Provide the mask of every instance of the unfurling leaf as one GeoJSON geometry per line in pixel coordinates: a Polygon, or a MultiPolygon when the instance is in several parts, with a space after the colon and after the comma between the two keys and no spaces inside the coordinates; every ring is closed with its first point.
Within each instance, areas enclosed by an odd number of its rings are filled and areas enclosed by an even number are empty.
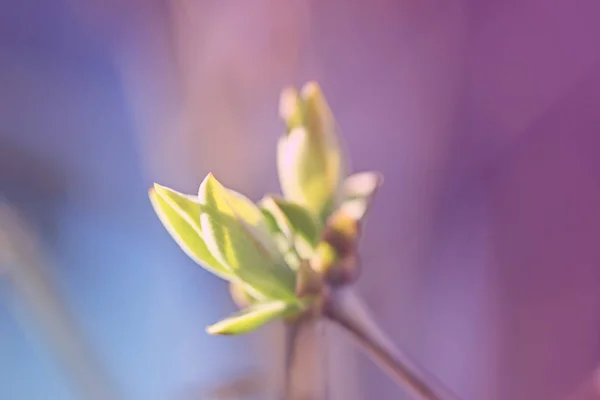
{"type": "Polygon", "coordinates": [[[200,224],[200,205],[196,197],[183,194],[163,186],[156,184],[149,190],[149,196],[154,209],[164,227],[186,254],[199,264],[216,275],[228,280],[232,279],[233,275],[229,269],[221,263],[215,259],[208,249],[202,236],[200,224]]]}
{"type": "Polygon", "coordinates": [[[272,299],[289,300],[295,298],[294,292],[295,277],[292,270],[287,267],[270,234],[267,222],[261,210],[249,200],[238,194],[233,194],[219,183],[210,173],[201,184],[198,197],[201,208],[200,222],[205,242],[212,255],[220,262],[232,270],[235,275],[262,295],[264,299],[272,299]]]}
{"type": "Polygon", "coordinates": [[[229,281],[231,297],[243,311],[208,328],[208,333],[230,335],[248,332],[280,316],[288,321],[321,315],[331,297],[331,289],[352,282],[357,276],[359,258],[357,248],[361,228],[373,197],[382,180],[379,174],[370,171],[348,176],[348,162],[332,111],[317,82],[309,82],[299,91],[294,88],[286,89],[281,93],[279,113],[285,124],[285,133],[277,143],[277,168],[283,197],[267,196],[258,205],[243,195],[225,187],[210,173],[203,181],[196,196],[186,195],[157,184],[148,193],[154,209],[165,228],[187,255],[212,273],[229,281]]]}
{"type": "Polygon", "coordinates": [[[282,94],[280,104],[280,114],[287,127],[287,133],[279,139],[277,158],[280,185],[285,198],[305,206],[316,216],[325,217],[336,207],[339,200],[341,180],[345,177],[346,162],[336,124],[331,111],[318,85],[313,81],[304,86],[300,95],[293,89],[286,89],[282,94]]]}
{"type": "Polygon", "coordinates": [[[300,302],[287,303],[284,301],[272,301],[268,302],[257,303],[207,328],[208,333],[216,335],[234,335],[246,333],[255,329],[279,317],[284,317],[288,315],[297,313],[302,310],[302,306],[300,302]]]}
{"type": "Polygon", "coordinates": [[[340,208],[348,215],[359,221],[363,220],[367,213],[372,200],[376,192],[383,182],[383,176],[376,172],[362,172],[351,175],[344,181],[343,192],[344,199],[340,208]]]}

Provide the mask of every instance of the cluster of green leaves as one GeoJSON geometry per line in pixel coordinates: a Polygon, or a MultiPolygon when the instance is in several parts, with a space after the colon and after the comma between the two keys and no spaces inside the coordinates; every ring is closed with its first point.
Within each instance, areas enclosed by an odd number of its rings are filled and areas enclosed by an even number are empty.
{"type": "Polygon", "coordinates": [[[243,309],[238,313],[209,327],[207,331],[213,334],[241,334],[252,330],[276,318],[293,318],[319,305],[320,288],[327,284],[327,271],[342,255],[334,242],[328,243],[328,237],[340,236],[355,240],[356,232],[348,227],[361,222],[381,179],[379,173],[367,172],[346,176],[347,165],[332,113],[318,85],[312,81],[304,86],[301,93],[292,88],[282,91],[280,114],[287,128],[278,145],[278,170],[283,196],[266,196],[257,204],[238,192],[224,187],[211,173],[203,180],[197,195],[184,194],[156,183],[149,193],[151,202],[162,224],[185,253],[205,269],[230,282],[233,297],[243,309]]]}

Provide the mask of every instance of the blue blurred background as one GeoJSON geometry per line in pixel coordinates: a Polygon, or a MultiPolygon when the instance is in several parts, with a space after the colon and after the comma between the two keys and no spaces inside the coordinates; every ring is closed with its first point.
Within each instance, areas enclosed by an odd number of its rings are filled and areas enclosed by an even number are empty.
{"type": "MultiPolygon", "coordinates": [[[[358,288],[395,341],[464,399],[519,400],[599,400],[594,370],[600,361],[600,191],[599,176],[600,120],[600,3],[591,0],[521,1],[463,0],[279,1],[107,0],[7,0],[0,6],[0,200],[21,216],[35,247],[27,260],[13,258],[5,245],[0,281],[0,400],[82,399],[94,392],[99,399],[151,400],[205,398],[204,389],[271,366],[268,331],[241,338],[213,338],[204,333],[205,326],[234,310],[224,283],[195,266],[166,234],[150,207],[146,190],[156,181],[191,194],[210,170],[225,184],[256,199],[278,189],[275,167],[275,145],[282,128],[277,116],[278,92],[285,86],[316,78],[321,84],[339,122],[356,170],[381,170],[386,180],[373,209],[362,246],[364,273],[358,288]]],[[[397,388],[371,362],[343,347],[333,390],[339,400],[403,398],[397,388]]]]}

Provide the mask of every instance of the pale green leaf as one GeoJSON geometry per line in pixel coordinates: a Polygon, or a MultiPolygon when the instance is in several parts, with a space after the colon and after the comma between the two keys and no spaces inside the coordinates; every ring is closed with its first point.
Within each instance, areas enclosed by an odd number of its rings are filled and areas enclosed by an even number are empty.
{"type": "Polygon", "coordinates": [[[292,303],[287,303],[283,301],[273,301],[271,302],[257,303],[207,328],[208,334],[221,335],[236,335],[246,333],[256,329],[269,322],[277,318],[292,314],[301,310],[300,303],[296,302],[292,303]]]}
{"type": "MultiPolygon", "coordinates": [[[[305,125],[312,137],[319,141],[312,153],[318,148],[324,160],[325,169],[322,172],[330,190],[330,195],[328,203],[324,204],[324,207],[329,206],[335,208],[338,204],[339,199],[338,197],[341,187],[342,180],[346,177],[349,166],[342,140],[340,136],[338,126],[331,109],[320,86],[317,82],[312,81],[306,83],[303,87],[301,93],[301,97],[304,101],[305,125]]],[[[326,216],[328,210],[325,207],[326,216]]],[[[325,215],[321,212],[321,217],[325,215]]]]}
{"type": "Polygon", "coordinates": [[[281,189],[286,199],[292,200],[310,208],[313,212],[317,213],[329,199],[331,190],[325,175],[326,162],[319,152],[313,151],[313,141],[305,127],[296,127],[286,135],[279,138],[277,145],[277,161],[278,173],[281,189]]]}
{"type": "Polygon", "coordinates": [[[319,233],[320,229],[318,221],[314,217],[307,209],[296,203],[279,198],[273,197],[273,201],[285,216],[293,232],[304,239],[311,245],[316,245],[319,239],[319,233]]]}
{"type": "Polygon", "coordinates": [[[306,207],[318,217],[324,220],[339,203],[341,181],[346,175],[347,163],[342,143],[338,135],[337,126],[330,108],[317,82],[310,82],[303,86],[300,97],[293,89],[287,89],[282,92],[280,106],[280,114],[288,128],[285,135],[281,137],[278,143],[277,154],[278,174],[282,191],[285,197],[306,207]]]}
{"type": "MultiPolygon", "coordinates": [[[[282,231],[271,212],[265,208],[261,206],[261,210],[265,216],[271,232],[271,235],[284,259],[287,265],[294,270],[296,270],[300,260],[294,239],[291,235],[287,235],[282,231]]],[[[287,232],[290,232],[288,228],[287,232]]]]}
{"type": "Polygon", "coordinates": [[[228,280],[231,280],[233,276],[230,270],[212,256],[206,245],[202,235],[200,224],[200,205],[195,197],[179,193],[173,190],[157,184],[149,192],[149,196],[153,207],[164,227],[186,254],[199,264],[216,275],[228,280]]]}
{"type": "Polygon", "coordinates": [[[202,212],[200,218],[203,235],[208,248],[215,258],[228,267],[243,281],[267,298],[276,299],[288,299],[293,298],[294,277],[293,272],[287,267],[270,234],[267,222],[259,208],[238,196],[234,195],[217,181],[210,173],[200,186],[199,197],[202,212]]]}
{"type": "Polygon", "coordinates": [[[257,205],[245,196],[233,190],[228,189],[229,196],[227,200],[230,206],[230,210],[233,214],[232,215],[241,221],[248,229],[252,233],[254,237],[258,239],[267,251],[275,258],[276,258],[279,254],[270,234],[268,223],[263,213],[257,205]]]}
{"type": "Polygon", "coordinates": [[[289,229],[287,229],[285,234],[282,230],[274,215],[267,209],[262,205],[260,205],[261,212],[262,212],[268,224],[271,236],[281,254],[285,254],[292,249],[294,245],[292,237],[289,233],[289,229]]]}
{"type": "Polygon", "coordinates": [[[313,249],[316,245],[319,239],[320,228],[316,219],[307,209],[296,203],[273,196],[268,196],[263,199],[260,204],[262,208],[269,213],[280,232],[287,238],[290,245],[294,245],[301,257],[306,258],[310,258],[313,249]]]}

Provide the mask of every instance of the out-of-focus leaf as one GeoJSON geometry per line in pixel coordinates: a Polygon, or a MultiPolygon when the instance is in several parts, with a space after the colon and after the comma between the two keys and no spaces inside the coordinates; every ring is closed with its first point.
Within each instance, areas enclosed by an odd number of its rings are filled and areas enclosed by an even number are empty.
{"type": "Polygon", "coordinates": [[[300,97],[300,95],[296,89],[292,87],[288,87],[283,90],[280,97],[279,114],[286,124],[288,132],[295,128],[304,125],[304,106],[303,101],[300,97]]]}
{"type": "Polygon", "coordinates": [[[315,245],[319,238],[319,231],[320,229],[318,221],[314,217],[307,209],[296,203],[272,196],[272,200],[286,217],[290,225],[293,232],[304,239],[311,245],[315,245]]]}
{"type": "Polygon", "coordinates": [[[229,287],[230,294],[235,304],[240,308],[244,308],[248,307],[257,301],[248,291],[246,286],[240,282],[230,282],[229,287]]]}
{"type": "Polygon", "coordinates": [[[344,182],[344,199],[340,208],[348,215],[358,221],[363,220],[367,213],[372,200],[376,192],[383,182],[383,178],[381,174],[376,172],[361,172],[349,176],[344,182]]]}
{"type": "Polygon", "coordinates": [[[261,209],[270,229],[271,235],[284,259],[287,265],[294,270],[296,269],[299,262],[299,258],[295,246],[294,240],[290,235],[286,235],[280,228],[275,218],[271,212],[262,206],[261,209]]]}
{"type": "Polygon", "coordinates": [[[289,243],[294,245],[301,258],[310,258],[319,239],[320,228],[317,221],[314,217],[307,209],[296,203],[273,196],[267,196],[260,203],[261,207],[269,213],[281,233],[288,239],[289,243]]]}
{"type": "Polygon", "coordinates": [[[291,303],[287,303],[284,301],[273,301],[255,304],[233,315],[228,318],[217,323],[207,328],[207,333],[218,335],[234,335],[246,333],[258,328],[263,325],[275,319],[301,310],[301,304],[297,302],[291,303]]]}
{"type": "Polygon", "coordinates": [[[230,196],[226,199],[230,206],[230,210],[236,218],[237,218],[242,222],[270,253],[275,257],[278,253],[275,245],[270,234],[269,224],[259,207],[253,202],[245,196],[240,193],[230,189],[227,190],[230,196]]]}
{"type": "Polygon", "coordinates": [[[333,115],[317,83],[309,82],[303,88],[300,96],[292,89],[287,89],[282,92],[280,107],[280,114],[288,128],[286,134],[279,139],[277,157],[278,171],[281,188],[285,198],[305,206],[315,215],[323,219],[338,205],[341,179],[345,178],[346,160],[333,115]]]}
{"type": "Polygon", "coordinates": [[[160,185],[156,184],[149,190],[149,196],[153,207],[164,227],[176,242],[189,257],[208,270],[216,275],[228,280],[232,279],[233,275],[229,269],[221,263],[215,259],[208,249],[202,235],[200,224],[200,205],[196,198],[175,191],[160,185]]]}
{"type": "Polygon", "coordinates": [[[278,251],[269,231],[268,225],[261,210],[249,201],[234,195],[217,181],[210,173],[203,182],[199,191],[199,201],[201,205],[201,213],[200,217],[202,232],[207,246],[213,256],[219,261],[231,269],[240,279],[260,293],[266,298],[271,299],[289,300],[294,298],[293,291],[295,279],[293,272],[285,264],[281,255],[278,251]]]}
{"type": "Polygon", "coordinates": [[[286,135],[279,138],[277,146],[277,159],[278,173],[281,189],[286,198],[304,205],[310,208],[312,212],[319,213],[331,195],[331,190],[324,174],[326,167],[326,161],[322,156],[322,152],[316,152],[314,141],[307,130],[303,127],[296,127],[286,135]]]}
{"type": "Polygon", "coordinates": [[[345,198],[363,198],[372,196],[381,185],[383,182],[383,177],[380,173],[372,171],[367,171],[353,174],[346,178],[344,182],[344,194],[345,198]]]}

